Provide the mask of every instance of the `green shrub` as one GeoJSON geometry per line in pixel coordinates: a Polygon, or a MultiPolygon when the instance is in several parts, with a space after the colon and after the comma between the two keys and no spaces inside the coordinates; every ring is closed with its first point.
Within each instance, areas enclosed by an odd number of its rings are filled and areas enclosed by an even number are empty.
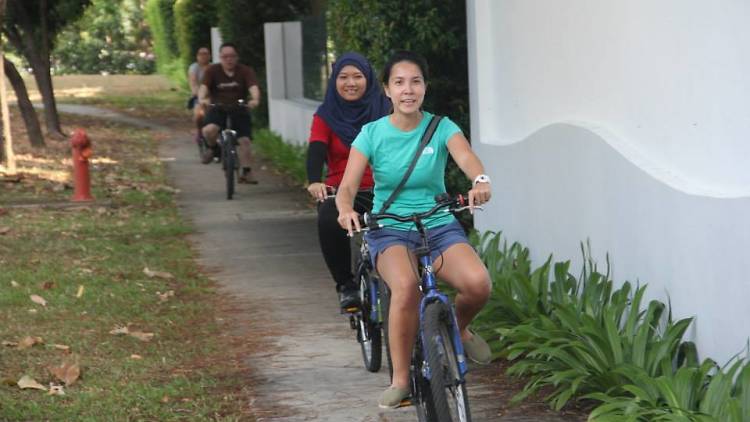
{"type": "Polygon", "coordinates": [[[210,31],[211,27],[217,25],[216,18],[216,8],[214,0],[176,0],[173,7],[173,11],[175,28],[175,36],[179,52],[179,56],[182,62],[187,64],[195,61],[195,54],[198,48],[203,47],[211,48],[211,42],[210,31]]]}
{"type": "Polygon", "coordinates": [[[149,0],[146,4],[146,19],[152,35],[154,50],[158,71],[163,74],[166,66],[170,66],[178,56],[177,51],[177,45],[175,37],[175,29],[173,12],[174,0],[149,0]]]}
{"type": "Polygon", "coordinates": [[[622,387],[629,381],[623,373],[629,367],[640,367],[650,378],[673,373],[676,356],[681,347],[685,347],[682,338],[692,319],[672,320],[670,310],[662,302],[652,301],[644,311],[641,306],[646,286],[635,287],[627,282],[616,290],[608,272],[599,272],[587,249],[583,249],[584,262],[582,274],[578,280],[569,273],[570,262],[552,263],[551,257],[537,269],[531,270],[528,250],[517,244],[500,246],[501,234],[488,233],[481,237],[474,235],[473,240],[490,272],[493,282],[493,294],[489,304],[476,320],[485,333],[493,329],[501,335],[492,342],[499,354],[515,361],[509,370],[509,374],[527,377],[528,381],[523,391],[514,400],[519,400],[546,387],[553,388],[547,399],[558,410],[572,398],[596,392],[625,393],[622,387]]]}

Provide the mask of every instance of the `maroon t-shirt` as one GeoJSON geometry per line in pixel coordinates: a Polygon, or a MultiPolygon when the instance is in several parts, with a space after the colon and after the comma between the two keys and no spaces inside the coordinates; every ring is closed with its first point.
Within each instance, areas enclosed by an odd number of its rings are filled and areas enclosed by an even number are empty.
{"type": "Polygon", "coordinates": [[[219,104],[231,105],[236,103],[240,100],[247,100],[250,87],[258,84],[256,75],[254,71],[251,67],[241,64],[237,64],[235,68],[232,76],[227,75],[220,64],[212,64],[205,71],[202,84],[207,86],[210,96],[212,102],[219,104]]]}
{"type": "MultiPolygon", "coordinates": [[[[326,160],[328,168],[327,175],[325,183],[330,186],[338,187],[340,185],[347,163],[350,152],[350,147],[347,147],[322,118],[315,114],[313,118],[309,142],[324,142],[327,146],[327,156],[326,160]]],[[[367,166],[360,185],[360,189],[368,189],[373,188],[374,184],[371,168],[367,166]]]]}

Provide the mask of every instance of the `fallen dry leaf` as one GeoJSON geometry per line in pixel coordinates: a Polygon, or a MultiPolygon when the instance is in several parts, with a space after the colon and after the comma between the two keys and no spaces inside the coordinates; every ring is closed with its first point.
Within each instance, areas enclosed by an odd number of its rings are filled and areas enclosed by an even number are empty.
{"type": "Polygon", "coordinates": [[[172,290],[170,290],[164,293],[161,293],[157,291],[156,293],[160,301],[160,302],[164,302],[168,300],[169,298],[174,296],[174,291],[172,290]]]}
{"type": "Polygon", "coordinates": [[[83,285],[79,285],[76,295],[77,298],[81,298],[84,292],[84,287],[83,285]]]}
{"type": "Polygon", "coordinates": [[[43,298],[41,296],[35,295],[31,295],[30,297],[33,302],[38,304],[42,306],[46,306],[47,305],[47,301],[43,298]]]}
{"type": "Polygon", "coordinates": [[[8,347],[16,347],[18,346],[18,342],[6,341],[2,341],[1,345],[8,347]]]}
{"type": "Polygon", "coordinates": [[[63,382],[68,386],[72,385],[78,378],[80,375],[80,368],[77,362],[77,357],[73,357],[64,361],[61,365],[52,367],[48,367],[48,370],[58,379],[63,382]]]}
{"type": "Polygon", "coordinates": [[[65,395],[65,393],[62,385],[55,385],[51,383],[50,382],[50,386],[48,394],[51,395],[65,395]]]}
{"type": "Polygon", "coordinates": [[[127,325],[123,327],[116,328],[110,331],[110,334],[119,335],[129,335],[137,338],[142,341],[149,341],[153,338],[155,334],[146,332],[138,331],[130,331],[127,325]]]}
{"type": "Polygon", "coordinates": [[[141,356],[137,354],[131,354],[130,358],[136,360],[138,360],[143,359],[142,356],[141,356]]]}
{"type": "Polygon", "coordinates": [[[17,383],[18,387],[22,389],[36,389],[46,391],[47,388],[40,384],[35,380],[28,375],[24,375],[17,383]]]}
{"type": "Polygon", "coordinates": [[[110,331],[109,333],[115,335],[124,335],[129,334],[129,330],[127,326],[122,327],[116,328],[110,331]]]}
{"type": "Polygon", "coordinates": [[[49,290],[55,287],[55,283],[52,281],[47,281],[43,283],[41,287],[45,290],[49,290]]]}
{"type": "Polygon", "coordinates": [[[19,283],[14,280],[11,280],[11,286],[15,288],[19,287],[20,285],[19,283]]]}
{"type": "Polygon", "coordinates": [[[70,352],[70,346],[59,344],[54,344],[53,347],[58,350],[68,353],[70,352]]]}
{"type": "Polygon", "coordinates": [[[10,232],[11,228],[7,226],[2,226],[4,227],[0,227],[0,235],[4,235],[10,232]]]}
{"type": "Polygon", "coordinates": [[[167,272],[159,271],[153,271],[146,267],[143,271],[145,275],[149,277],[150,278],[154,278],[154,277],[158,278],[167,279],[173,279],[174,277],[173,275],[167,272]]]}
{"type": "Polygon", "coordinates": [[[18,344],[18,349],[26,349],[32,347],[37,344],[43,344],[43,339],[40,337],[37,337],[27,336],[21,340],[18,344]]]}
{"type": "Polygon", "coordinates": [[[137,338],[142,341],[146,342],[151,340],[154,336],[155,335],[154,333],[150,333],[138,331],[134,331],[129,333],[129,335],[130,335],[137,338]]]}

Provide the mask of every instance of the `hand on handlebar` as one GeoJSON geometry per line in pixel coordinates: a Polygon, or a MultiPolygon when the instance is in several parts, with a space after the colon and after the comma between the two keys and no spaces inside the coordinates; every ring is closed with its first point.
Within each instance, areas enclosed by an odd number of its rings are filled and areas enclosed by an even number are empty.
{"type": "Polygon", "coordinates": [[[359,232],[361,231],[360,218],[360,214],[353,210],[354,209],[350,209],[342,212],[339,212],[338,221],[341,227],[347,231],[348,236],[353,237],[354,231],[359,232]]]}
{"type": "Polygon", "coordinates": [[[328,186],[324,183],[316,182],[308,184],[307,190],[316,201],[323,202],[328,196],[328,186]]]}
{"type": "Polygon", "coordinates": [[[478,207],[486,203],[490,200],[491,196],[491,191],[489,183],[477,183],[468,193],[468,203],[469,209],[472,214],[475,207],[478,207]]]}

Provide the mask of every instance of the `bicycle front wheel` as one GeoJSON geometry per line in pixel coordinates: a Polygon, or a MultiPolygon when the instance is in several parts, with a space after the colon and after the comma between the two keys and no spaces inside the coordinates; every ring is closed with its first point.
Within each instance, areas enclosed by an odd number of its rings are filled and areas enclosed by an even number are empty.
{"type": "Polygon", "coordinates": [[[466,386],[458,366],[458,356],[452,342],[454,331],[453,315],[450,306],[440,302],[434,302],[427,305],[424,315],[424,327],[425,351],[430,371],[430,386],[437,415],[437,422],[467,422],[471,420],[466,386]]]}
{"type": "Polygon", "coordinates": [[[234,145],[234,139],[231,137],[226,137],[222,143],[223,159],[223,166],[225,174],[227,199],[229,200],[233,199],[233,195],[235,190],[235,176],[237,164],[237,160],[236,149],[234,145]]]}
{"type": "Polygon", "coordinates": [[[373,312],[373,306],[377,306],[377,304],[373,304],[371,298],[371,289],[376,284],[371,279],[371,274],[365,269],[361,269],[359,273],[359,286],[361,309],[361,315],[359,319],[358,339],[361,347],[365,368],[370,372],[378,372],[381,366],[382,352],[382,340],[380,323],[371,317],[378,312],[373,312]]]}

